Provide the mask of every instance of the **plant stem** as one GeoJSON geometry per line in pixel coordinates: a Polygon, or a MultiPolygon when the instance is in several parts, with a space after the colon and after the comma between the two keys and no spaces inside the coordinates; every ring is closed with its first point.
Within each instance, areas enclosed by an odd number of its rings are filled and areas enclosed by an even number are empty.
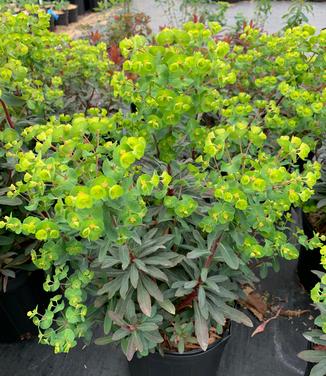
{"type": "Polygon", "coordinates": [[[218,248],[221,242],[222,236],[223,236],[223,232],[222,232],[219,237],[215,239],[212,245],[210,250],[210,254],[207,259],[205,263],[204,267],[208,269],[210,267],[215,256],[218,248]]]}
{"type": "Polygon", "coordinates": [[[15,126],[11,118],[7,107],[5,103],[1,98],[0,101],[0,102],[2,106],[5,113],[5,116],[7,121],[9,125],[12,129],[15,129],[15,126]]]}

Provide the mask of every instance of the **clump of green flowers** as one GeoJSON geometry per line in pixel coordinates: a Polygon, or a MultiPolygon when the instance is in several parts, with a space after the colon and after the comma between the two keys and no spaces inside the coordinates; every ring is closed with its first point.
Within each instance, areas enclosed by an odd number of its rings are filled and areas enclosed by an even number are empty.
{"type": "MultiPolygon", "coordinates": [[[[50,16],[36,6],[26,6],[26,12],[21,12],[16,15],[6,12],[0,15],[1,28],[0,33],[0,98],[6,106],[15,124],[23,126],[47,121],[50,115],[60,112],[72,113],[85,110],[92,106],[106,103],[107,108],[110,103],[109,70],[110,63],[108,59],[105,44],[101,43],[96,46],[92,46],[85,40],[72,40],[68,35],[51,33],[48,29],[50,16]]],[[[1,107],[0,120],[4,116],[1,107]]]]}
{"type": "MultiPolygon", "coordinates": [[[[291,218],[290,207],[302,206],[313,194],[313,187],[320,175],[320,164],[306,160],[313,143],[302,139],[302,117],[296,112],[297,100],[273,95],[284,82],[299,86],[301,78],[290,68],[271,74],[277,58],[291,51],[291,46],[302,43],[303,34],[307,39],[312,29],[308,27],[294,29],[282,37],[260,35],[248,27],[242,37],[245,48],[218,41],[213,37],[221,28],[214,22],[207,29],[203,24],[188,23],[181,29],[166,29],[157,35],[155,44],[151,45],[141,36],[122,41],[120,47],[126,59],[123,71],[115,73],[111,81],[116,97],[128,108],[132,103],[136,112],[120,111],[108,117],[105,110],[93,109],[86,115],[52,117],[46,125],[28,127],[20,134],[9,128],[0,133],[0,141],[23,178],[10,188],[9,196],[28,198],[30,215],[22,221],[10,215],[3,218],[2,226],[16,233],[26,233],[42,242],[41,248],[32,253],[34,263],[48,274],[44,289],[57,293],[43,317],[35,310],[30,314],[40,331],[40,342],[54,346],[56,352],[68,351],[80,336],[90,341],[95,323],[102,322],[105,336],[96,341],[101,344],[118,341],[129,360],[137,353],[144,357],[159,347],[185,351],[188,340],[195,341],[205,351],[209,345],[211,327],[222,333],[229,319],[251,326],[249,319],[234,307],[234,303],[242,294],[241,285],[255,281],[255,276],[249,267],[252,260],[262,259],[265,268],[277,263],[276,258],[296,259],[298,251],[283,232],[291,218]],[[277,114],[285,121],[285,127],[273,127],[268,119],[277,114]],[[305,161],[301,171],[296,165],[299,158],[305,161]],[[288,123],[294,116],[296,125],[289,128],[288,123]]],[[[311,125],[319,124],[322,110],[314,115],[311,125]]],[[[313,100],[319,100],[323,93],[315,88],[313,100]]],[[[318,131],[311,126],[311,135],[318,131]]],[[[302,61],[304,55],[295,58],[302,61]]]]}
{"type": "MultiPolygon", "coordinates": [[[[324,30],[316,36],[314,27],[306,25],[287,30],[283,35],[269,35],[247,26],[240,36],[240,44],[232,44],[222,41],[216,43],[213,39],[221,28],[217,23],[210,23],[210,29],[206,29],[203,24],[189,23],[184,25],[183,30],[173,29],[165,29],[157,37],[158,46],[144,53],[137,47],[146,41],[138,37],[120,42],[124,55],[133,50],[138,49],[131,62],[127,62],[125,68],[143,76],[146,72],[148,77],[155,75],[157,57],[163,46],[170,46],[171,51],[177,45],[177,51],[171,53],[165,63],[166,71],[162,72],[162,77],[168,76],[173,85],[172,91],[185,92],[189,87],[205,78],[211,77],[204,87],[198,87],[197,97],[200,113],[216,113],[222,122],[226,119],[247,119],[249,123],[263,128],[272,137],[291,134],[304,138],[312,146],[325,130],[325,101],[326,91],[322,84],[325,80],[325,68],[324,51],[326,34],[324,30]],[[201,80],[193,80],[200,71],[201,80]],[[195,51],[194,56],[190,56],[189,51],[195,51]]],[[[169,116],[176,118],[180,110],[169,116]]]]}

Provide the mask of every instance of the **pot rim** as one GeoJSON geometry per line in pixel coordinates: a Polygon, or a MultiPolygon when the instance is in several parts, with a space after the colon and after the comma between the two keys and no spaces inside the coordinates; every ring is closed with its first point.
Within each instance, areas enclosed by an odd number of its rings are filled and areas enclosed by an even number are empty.
{"type": "Polygon", "coordinates": [[[164,351],[162,356],[159,352],[155,352],[155,354],[160,355],[163,357],[170,358],[178,358],[182,357],[199,356],[205,354],[213,350],[220,345],[227,341],[231,336],[231,334],[230,329],[227,329],[226,332],[227,333],[224,337],[219,340],[215,341],[213,344],[209,345],[206,351],[205,351],[201,349],[196,349],[182,353],[183,354],[173,351],[164,351]]]}

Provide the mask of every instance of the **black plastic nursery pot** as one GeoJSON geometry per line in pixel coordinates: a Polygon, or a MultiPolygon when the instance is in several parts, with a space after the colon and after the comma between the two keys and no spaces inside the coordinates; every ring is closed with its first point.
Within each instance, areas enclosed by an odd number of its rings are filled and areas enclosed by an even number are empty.
{"type": "Polygon", "coordinates": [[[55,21],[53,16],[51,16],[50,19],[49,30],[53,32],[55,31],[55,21]]]}
{"type": "Polygon", "coordinates": [[[85,12],[85,1],[83,0],[73,0],[69,1],[73,4],[74,4],[78,7],[77,8],[78,15],[83,15],[85,12]]]}
{"type": "Polygon", "coordinates": [[[54,12],[58,15],[58,19],[55,22],[56,25],[64,26],[68,26],[69,24],[69,14],[68,10],[65,10],[61,11],[56,11],[54,12]]]}
{"type": "Polygon", "coordinates": [[[129,364],[130,375],[133,376],[218,376],[217,372],[222,356],[225,347],[230,337],[230,333],[222,339],[214,343],[205,352],[201,350],[194,350],[181,354],[174,352],[166,352],[163,357],[158,353],[151,354],[148,356],[140,359],[135,356],[129,364]]]}
{"type": "Polygon", "coordinates": [[[14,342],[32,337],[38,334],[36,326],[33,324],[32,320],[27,317],[27,312],[38,306],[41,313],[49,303],[49,297],[47,293],[43,291],[44,273],[41,271],[30,272],[20,271],[16,273],[16,278],[10,279],[7,286],[6,292],[0,292],[0,342],[5,343],[14,342]]]}
{"type": "Polygon", "coordinates": [[[313,363],[307,363],[307,365],[304,376],[310,376],[311,371],[315,364],[313,363]]]}
{"type": "MultiPolygon", "coordinates": [[[[301,246],[299,256],[297,270],[299,279],[301,283],[308,292],[319,282],[319,277],[311,271],[316,270],[322,271],[324,270],[321,264],[321,260],[320,249],[318,248],[312,250],[308,250],[301,246]]],[[[307,217],[303,212],[302,214],[302,224],[305,235],[309,238],[312,238],[314,230],[307,217]]]]}
{"type": "Polygon", "coordinates": [[[98,7],[98,0],[88,0],[89,2],[89,9],[93,11],[98,7]]]}
{"type": "Polygon", "coordinates": [[[68,19],[69,23],[73,23],[78,21],[78,9],[77,5],[73,4],[70,4],[68,8],[68,19]]]}

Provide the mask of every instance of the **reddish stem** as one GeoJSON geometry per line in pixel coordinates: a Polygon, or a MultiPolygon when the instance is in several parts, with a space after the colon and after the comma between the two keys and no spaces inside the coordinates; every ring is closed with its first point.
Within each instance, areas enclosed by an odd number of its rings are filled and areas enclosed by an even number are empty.
{"type": "Polygon", "coordinates": [[[8,123],[11,128],[14,129],[15,127],[13,122],[11,118],[7,107],[5,103],[1,98],[0,101],[0,102],[2,106],[5,113],[5,116],[8,123]]]}
{"type": "Polygon", "coordinates": [[[219,237],[216,239],[214,241],[211,247],[210,254],[207,259],[205,263],[205,268],[208,269],[212,263],[214,256],[215,258],[216,253],[221,241],[223,234],[222,232],[219,237]]]}
{"type": "Polygon", "coordinates": [[[197,297],[198,291],[197,287],[195,287],[193,291],[189,294],[178,304],[176,308],[176,312],[180,312],[181,311],[187,307],[192,305],[193,300],[197,297]]]}
{"type": "MultiPolygon", "coordinates": [[[[198,289],[202,282],[201,278],[199,278],[197,286],[194,287],[193,291],[189,294],[177,305],[176,310],[178,313],[187,307],[192,305],[193,300],[197,298],[198,293],[198,289]]],[[[215,239],[212,245],[210,250],[210,254],[207,259],[204,265],[204,267],[208,269],[211,265],[215,256],[223,235],[223,233],[221,233],[219,237],[215,239]]]]}

